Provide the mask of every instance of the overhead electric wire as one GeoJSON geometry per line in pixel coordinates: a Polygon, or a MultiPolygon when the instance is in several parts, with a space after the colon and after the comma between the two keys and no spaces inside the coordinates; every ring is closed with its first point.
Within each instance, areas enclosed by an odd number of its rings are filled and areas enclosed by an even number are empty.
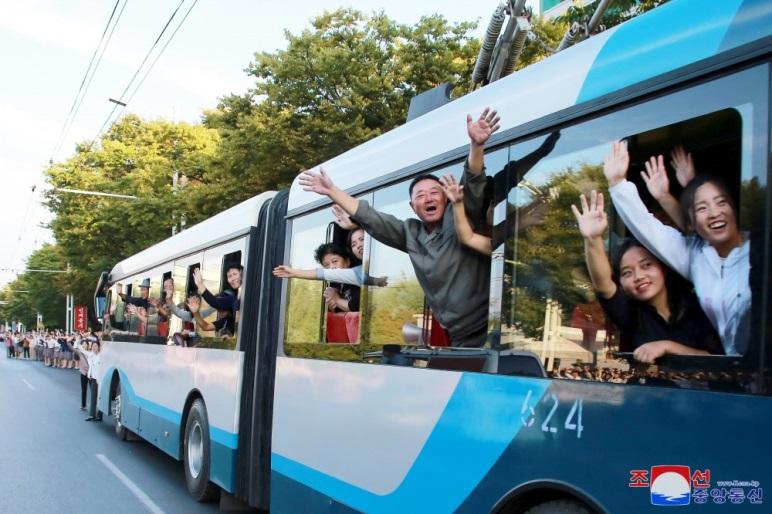
{"type": "Polygon", "coordinates": [[[89,87],[111,38],[129,0],[125,1],[110,31],[110,27],[121,0],[117,0],[109,17],[101,36],[98,44],[93,53],[77,92],[70,110],[65,120],[54,148],[49,159],[53,162],[70,129],[89,87]],[[106,41],[104,41],[109,29],[109,35],[106,41]]]}
{"type": "Polygon", "coordinates": [[[140,88],[161,56],[177,33],[198,1],[199,0],[193,0],[193,2],[175,29],[169,37],[153,61],[150,65],[140,81],[125,103],[129,104],[140,88]]]}
{"type": "MultiPolygon", "coordinates": [[[[118,99],[122,106],[117,103],[110,112],[94,138],[91,142],[90,147],[94,145],[107,126],[116,110],[120,107],[124,107],[127,102],[123,100],[124,97],[129,90],[144,66],[150,56],[186,0],[181,0],[169,18],[151,47],[145,56],[129,82],[121,94],[118,99]]],[[[182,22],[178,25],[177,30],[185,19],[183,18],[182,22]]],[[[173,37],[173,33],[169,40],[173,37]]],[[[133,94],[136,93],[136,88],[133,94]]],[[[176,34],[176,30],[173,32],[176,34]]]]}

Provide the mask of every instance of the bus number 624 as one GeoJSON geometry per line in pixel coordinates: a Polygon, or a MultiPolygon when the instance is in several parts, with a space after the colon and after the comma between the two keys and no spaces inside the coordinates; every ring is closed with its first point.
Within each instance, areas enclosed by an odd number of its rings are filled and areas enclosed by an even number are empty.
{"type": "MultiPolygon", "coordinates": [[[[584,429],[582,421],[582,398],[577,398],[573,403],[563,425],[564,430],[571,430],[576,432],[576,436],[579,440],[584,429]]],[[[545,403],[551,403],[551,408],[541,424],[541,430],[550,433],[558,433],[558,428],[552,424],[559,406],[559,399],[554,393],[550,393],[541,400],[545,403]]],[[[530,389],[524,399],[521,409],[521,421],[524,427],[528,428],[534,425],[536,420],[536,412],[534,408],[537,402],[531,403],[533,393],[530,389]]]]}

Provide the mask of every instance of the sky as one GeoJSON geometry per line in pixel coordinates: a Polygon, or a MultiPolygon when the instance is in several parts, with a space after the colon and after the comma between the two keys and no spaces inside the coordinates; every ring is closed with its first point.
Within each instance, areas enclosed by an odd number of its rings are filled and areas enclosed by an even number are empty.
{"type": "Polygon", "coordinates": [[[3,68],[0,78],[0,193],[2,197],[0,229],[0,285],[15,279],[16,271],[24,269],[27,256],[54,238],[44,226],[52,217],[43,204],[41,194],[46,188],[42,173],[50,159],[61,162],[74,153],[75,143],[94,140],[115,105],[107,99],[120,97],[174,10],[180,9],[124,100],[130,97],[140,78],[185,14],[193,7],[123,112],[134,113],[146,118],[199,123],[203,110],[215,107],[219,97],[232,93],[244,93],[253,83],[244,71],[256,52],[285,48],[284,29],[296,34],[309,26],[309,20],[326,10],[350,6],[367,13],[382,11],[399,22],[413,24],[425,15],[439,13],[452,22],[479,21],[478,36],[482,33],[499,0],[316,0],[273,1],[269,0],[121,0],[115,16],[123,10],[68,131],[62,132],[89,64],[115,4],[115,0],[0,0],[0,44],[3,68]]]}

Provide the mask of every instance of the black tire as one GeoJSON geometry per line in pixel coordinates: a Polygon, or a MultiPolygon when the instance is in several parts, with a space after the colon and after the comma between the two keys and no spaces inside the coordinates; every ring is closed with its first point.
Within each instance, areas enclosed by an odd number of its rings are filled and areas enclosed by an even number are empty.
{"type": "Polygon", "coordinates": [[[567,500],[554,500],[539,504],[527,510],[524,514],[593,514],[593,512],[583,504],[575,501],[566,499],[567,500]]]}
{"type": "Polygon", "coordinates": [[[185,426],[183,450],[183,462],[187,487],[192,498],[199,502],[211,501],[217,498],[220,489],[210,481],[210,467],[211,453],[207,412],[203,400],[197,398],[190,407],[185,426]]]}
{"type": "Polygon", "coordinates": [[[124,391],[118,379],[113,388],[113,398],[110,404],[110,413],[113,417],[114,421],[114,428],[116,436],[123,441],[127,441],[129,438],[129,430],[122,424],[122,416],[123,408],[122,401],[125,396],[124,391]]]}

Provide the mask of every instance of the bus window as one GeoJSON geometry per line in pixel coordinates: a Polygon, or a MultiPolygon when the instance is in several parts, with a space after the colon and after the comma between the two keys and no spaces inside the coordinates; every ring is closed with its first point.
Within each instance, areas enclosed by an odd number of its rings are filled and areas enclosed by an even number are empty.
{"type": "MultiPolygon", "coordinates": [[[[288,284],[288,299],[285,338],[286,343],[303,343],[322,342],[326,340],[324,333],[324,321],[322,317],[324,302],[323,297],[325,282],[292,278],[288,284]]],[[[319,265],[314,258],[314,249],[327,241],[329,226],[334,220],[329,208],[292,221],[292,239],[288,265],[293,268],[304,269],[317,269],[319,265]]]]}
{"type": "Polygon", "coordinates": [[[201,346],[228,349],[236,349],[238,337],[239,301],[242,289],[241,281],[243,274],[241,257],[244,250],[245,239],[239,239],[205,251],[202,270],[204,283],[206,290],[201,299],[201,310],[203,321],[197,318],[196,329],[199,339],[195,346],[201,346]]]}
{"type": "MultiPolygon", "coordinates": [[[[626,139],[631,163],[627,175],[648,211],[668,226],[676,223],[651,195],[640,174],[650,156],[663,154],[669,162],[672,150],[681,144],[692,154],[696,173],[720,177],[727,186],[744,238],[760,231],[765,158],[763,146],[767,107],[763,87],[765,69],[756,68],[599,118],[512,146],[509,172],[515,179],[507,182],[516,186],[496,194],[506,197],[507,240],[499,254],[503,263],[501,344],[538,355],[552,377],[655,385],[746,390],[757,349],[748,345],[751,313],[746,261],[746,278],[738,276],[724,287],[736,289],[736,299],[723,322],[707,311],[704,326],[716,328],[721,344],[711,343],[710,329],[686,344],[702,355],[665,355],[649,365],[632,351],[644,345],[643,331],[629,328],[647,318],[636,314],[623,331],[612,322],[620,316],[597,300],[587,272],[583,241],[570,205],[579,205],[579,194],[596,190],[604,195],[609,228],[604,233],[605,247],[613,262],[625,238],[632,235],[612,205],[602,165],[613,141],[626,139]],[[539,159],[527,166],[518,165],[537,153],[539,159]],[[726,343],[727,332],[732,332],[732,342],[726,343]]],[[[669,284],[678,273],[664,266],[664,276],[669,276],[666,288],[674,312],[684,313],[693,286],[689,283],[669,284]]],[[[669,166],[670,194],[677,199],[682,191],[673,168],[669,166]]],[[[617,274],[614,291],[625,291],[617,274]]],[[[704,291],[705,284],[697,285],[697,297],[704,291]]],[[[673,316],[670,326],[675,330],[679,321],[673,316]]]]}
{"type": "Polygon", "coordinates": [[[193,270],[199,268],[202,255],[197,254],[177,260],[174,265],[172,278],[174,279],[174,297],[173,302],[178,311],[177,315],[172,315],[170,322],[170,331],[174,344],[181,346],[186,346],[191,342],[191,338],[195,335],[195,328],[192,315],[189,310],[187,305],[187,301],[190,296],[197,294],[196,288],[193,278],[193,270]]]}
{"type": "MultiPolygon", "coordinates": [[[[159,330],[161,315],[156,307],[151,304],[146,308],[147,323],[146,324],[145,335],[149,337],[161,337],[159,330]]],[[[150,280],[149,300],[159,300],[162,284],[162,275],[156,272],[152,272],[150,280]]]]}
{"type": "Polygon", "coordinates": [[[108,311],[110,318],[110,330],[125,330],[125,303],[120,295],[122,292],[117,284],[114,284],[111,288],[112,299],[108,311]]]}
{"type": "MultiPolygon", "coordinates": [[[[424,296],[407,253],[389,247],[373,239],[370,250],[370,263],[369,272],[371,276],[386,278],[387,283],[386,287],[368,288],[367,309],[368,315],[365,322],[363,337],[367,342],[378,345],[398,343],[403,345],[403,328],[405,324],[423,327],[424,296]]],[[[409,206],[408,181],[374,192],[373,207],[382,212],[393,215],[400,219],[405,219],[416,216],[409,206]]]]}

